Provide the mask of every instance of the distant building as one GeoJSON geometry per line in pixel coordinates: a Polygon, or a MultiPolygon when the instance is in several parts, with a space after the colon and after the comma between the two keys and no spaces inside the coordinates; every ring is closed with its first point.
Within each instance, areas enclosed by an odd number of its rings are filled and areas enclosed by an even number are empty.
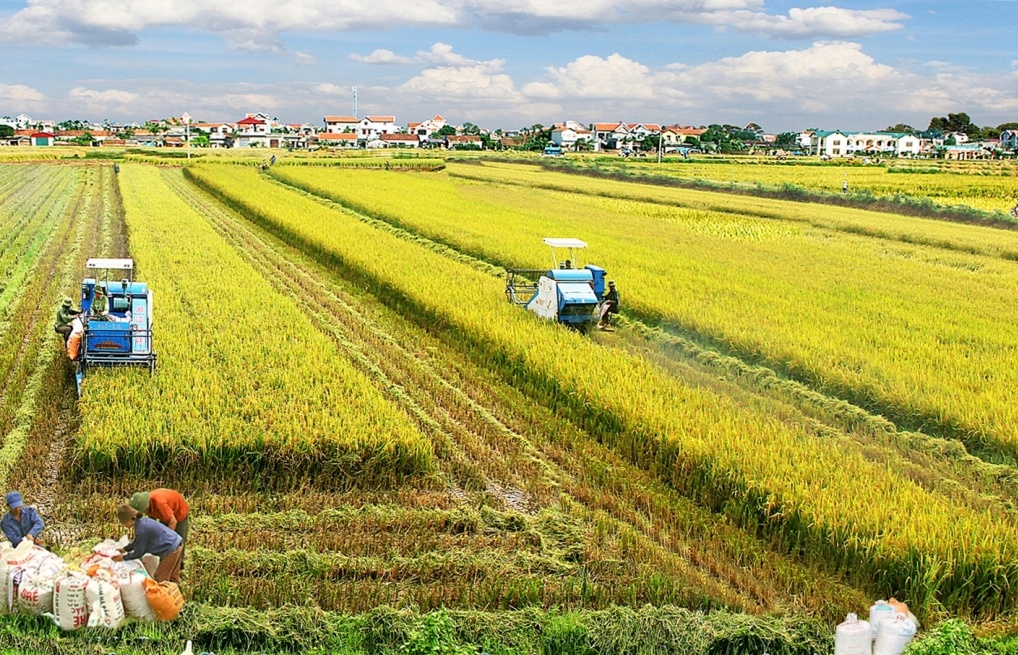
{"type": "Polygon", "coordinates": [[[358,140],[365,142],[377,139],[383,134],[398,134],[399,128],[395,125],[395,116],[366,116],[360,119],[357,128],[358,140]]]}
{"type": "Polygon", "coordinates": [[[587,142],[594,150],[598,150],[598,143],[594,140],[592,132],[576,124],[570,125],[571,121],[566,123],[553,126],[550,138],[551,142],[563,149],[572,150],[578,142],[587,142]]]}
{"type": "Polygon", "coordinates": [[[323,120],[325,125],[325,133],[331,133],[356,132],[359,126],[360,120],[353,116],[325,116],[323,120]]]}
{"type": "Polygon", "coordinates": [[[421,122],[408,123],[407,132],[426,138],[431,138],[439,131],[448,125],[446,121],[441,115],[437,115],[432,118],[421,122]]]}
{"type": "Polygon", "coordinates": [[[372,143],[377,143],[382,145],[373,147],[391,147],[418,148],[421,144],[421,137],[416,134],[381,134],[378,139],[368,143],[369,148],[372,143]]]}
{"type": "Polygon", "coordinates": [[[834,157],[845,157],[858,155],[879,156],[917,156],[923,151],[923,144],[919,136],[910,133],[890,132],[855,132],[816,130],[810,134],[810,152],[823,156],[834,157]]]}

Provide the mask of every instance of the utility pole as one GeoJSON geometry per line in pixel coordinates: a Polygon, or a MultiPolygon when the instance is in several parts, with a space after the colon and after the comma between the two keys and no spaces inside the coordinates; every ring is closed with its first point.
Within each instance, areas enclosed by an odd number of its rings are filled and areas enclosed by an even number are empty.
{"type": "Polygon", "coordinates": [[[663,136],[664,124],[662,123],[659,127],[658,138],[659,136],[658,153],[658,164],[662,164],[663,150],[663,136]]]}
{"type": "Polygon", "coordinates": [[[352,90],[352,106],[353,114],[352,114],[354,118],[358,118],[357,95],[357,87],[353,85],[352,90]]]}
{"type": "Polygon", "coordinates": [[[181,117],[181,118],[185,125],[185,138],[187,150],[187,159],[191,159],[191,148],[189,134],[189,125],[191,121],[191,116],[186,111],[181,117]]]}

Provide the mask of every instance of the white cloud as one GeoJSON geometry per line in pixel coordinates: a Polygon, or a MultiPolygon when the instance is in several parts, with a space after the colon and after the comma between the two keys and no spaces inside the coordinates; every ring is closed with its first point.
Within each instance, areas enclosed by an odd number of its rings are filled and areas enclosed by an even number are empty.
{"type": "Polygon", "coordinates": [[[583,56],[561,68],[548,68],[548,80],[525,85],[522,91],[530,97],[557,99],[573,98],[594,99],[619,99],[623,98],[647,100],[654,97],[654,80],[648,67],[616,53],[604,58],[591,55],[583,56]]]}
{"type": "Polygon", "coordinates": [[[298,64],[307,65],[313,64],[316,62],[316,58],[312,54],[305,52],[301,51],[297,51],[292,54],[294,59],[298,64]]]}
{"type": "Polygon", "coordinates": [[[0,83],[0,100],[4,100],[6,104],[21,106],[22,105],[37,105],[46,99],[45,95],[39,91],[31,87],[19,84],[9,85],[0,83]]]}
{"type": "Polygon", "coordinates": [[[135,44],[139,31],[162,27],[185,27],[222,34],[233,47],[263,51],[278,49],[278,34],[286,32],[323,32],[390,27],[396,22],[403,25],[440,27],[460,24],[457,13],[450,0],[416,0],[410,3],[399,0],[350,0],[343,2],[324,0],[183,0],[30,0],[27,6],[0,21],[0,42],[23,42],[62,45],[77,43],[105,46],[135,44]]]}
{"type": "Polygon", "coordinates": [[[341,95],[350,93],[350,87],[337,85],[330,83],[322,83],[314,86],[313,89],[320,94],[329,95],[341,95]]]}
{"type": "Polygon", "coordinates": [[[397,27],[479,27],[530,35],[565,29],[595,29],[609,24],[670,22],[703,24],[778,37],[811,38],[847,38],[899,29],[908,16],[893,9],[854,10],[830,6],[793,8],[785,16],[767,13],[762,0],[516,0],[346,0],[245,0],[27,0],[26,7],[0,19],[0,42],[121,46],[137,44],[139,33],[150,28],[181,27],[221,34],[232,48],[265,52],[282,51],[281,34],[334,32],[397,27]]]}
{"type": "Polygon", "coordinates": [[[413,58],[398,55],[391,51],[386,49],[377,49],[366,56],[355,54],[350,54],[350,59],[357,62],[367,64],[408,64],[417,61],[413,58]]]}
{"type": "Polygon", "coordinates": [[[564,66],[548,68],[545,76],[522,86],[522,94],[530,100],[559,102],[574,114],[591,122],[628,117],[633,120],[664,120],[699,124],[709,122],[740,124],[755,120],[767,129],[797,129],[807,125],[875,129],[902,121],[924,126],[931,116],[966,110],[975,118],[985,112],[987,124],[999,124],[1018,111],[1018,76],[1005,77],[948,69],[928,77],[882,64],[864,52],[860,43],[832,41],[818,42],[805,49],[781,51],[756,51],[697,65],[687,65],[680,62],[654,69],[616,53],[606,58],[584,55],[564,66]]]}
{"type": "Polygon", "coordinates": [[[733,28],[739,31],[783,38],[812,38],[821,37],[850,38],[902,29],[901,22],[909,17],[905,14],[892,9],[862,10],[853,10],[827,6],[801,9],[797,8],[790,9],[787,16],[774,15],[763,12],[746,10],[706,12],[688,15],[688,21],[733,28]]]}

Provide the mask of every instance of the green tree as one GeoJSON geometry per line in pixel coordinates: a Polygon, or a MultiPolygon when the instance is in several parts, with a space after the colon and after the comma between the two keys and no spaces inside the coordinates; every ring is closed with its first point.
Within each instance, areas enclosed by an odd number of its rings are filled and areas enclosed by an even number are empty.
{"type": "Polygon", "coordinates": [[[10,138],[14,136],[15,131],[13,127],[9,125],[4,124],[0,124],[0,138],[10,138]]]}
{"type": "Polygon", "coordinates": [[[461,129],[462,134],[467,135],[480,135],[480,128],[476,125],[470,122],[465,122],[461,129]]]}
{"type": "Polygon", "coordinates": [[[885,128],[884,132],[907,133],[914,133],[917,131],[913,127],[907,124],[899,123],[898,124],[885,128]]]}
{"type": "Polygon", "coordinates": [[[657,134],[649,134],[639,144],[640,149],[646,151],[655,151],[658,149],[660,141],[660,136],[657,134]]]}
{"type": "Polygon", "coordinates": [[[798,145],[798,140],[799,134],[794,132],[783,132],[776,136],[775,145],[781,147],[794,147],[798,145]]]}
{"type": "Polygon", "coordinates": [[[70,142],[80,146],[91,146],[93,142],[93,137],[92,132],[86,131],[84,133],[70,140],[70,142]]]}
{"type": "Polygon", "coordinates": [[[445,125],[435,133],[439,136],[449,136],[456,135],[457,133],[456,127],[451,125],[445,125]]]}
{"type": "Polygon", "coordinates": [[[933,130],[939,130],[943,132],[960,132],[972,136],[977,136],[980,131],[979,127],[973,123],[967,113],[962,112],[958,113],[950,113],[945,117],[932,117],[928,129],[933,130]]]}

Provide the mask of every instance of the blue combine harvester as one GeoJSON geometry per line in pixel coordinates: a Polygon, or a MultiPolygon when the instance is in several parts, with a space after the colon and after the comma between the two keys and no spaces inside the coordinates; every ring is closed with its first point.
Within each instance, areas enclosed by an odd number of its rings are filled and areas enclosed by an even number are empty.
{"type": "Polygon", "coordinates": [[[588,246],[584,241],[572,238],[544,238],[543,242],[551,247],[552,269],[508,269],[505,294],[511,303],[525,308],[542,317],[585,331],[598,321],[600,305],[604,297],[606,274],[605,268],[590,264],[578,269],[575,252],[588,246]],[[557,249],[568,250],[569,257],[559,261],[557,249]],[[536,277],[538,282],[531,282],[536,277]]]}
{"type": "Polygon", "coordinates": [[[154,373],[156,362],[156,355],[153,345],[152,293],[147,284],[133,280],[133,259],[89,259],[86,264],[86,275],[81,285],[82,333],[76,364],[75,378],[79,397],[87,369],[94,367],[132,366],[145,367],[154,373]],[[103,288],[108,300],[106,316],[93,316],[91,310],[96,298],[96,288],[103,288]],[[111,274],[118,279],[110,280],[111,274]]]}

